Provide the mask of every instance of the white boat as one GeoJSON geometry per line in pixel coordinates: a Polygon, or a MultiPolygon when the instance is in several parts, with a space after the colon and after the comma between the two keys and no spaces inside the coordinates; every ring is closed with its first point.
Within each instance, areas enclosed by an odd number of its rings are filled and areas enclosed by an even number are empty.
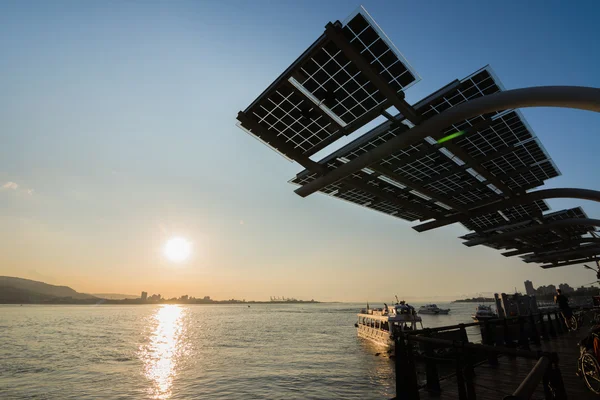
{"type": "Polygon", "coordinates": [[[479,305],[476,309],[476,313],[472,316],[473,320],[478,322],[479,321],[489,320],[498,318],[498,315],[492,310],[491,306],[483,305],[479,305]]]}
{"type": "Polygon", "coordinates": [[[385,308],[380,308],[372,309],[368,307],[362,310],[357,315],[359,321],[355,324],[358,336],[388,347],[393,348],[393,342],[392,331],[399,329],[403,331],[411,330],[423,329],[422,320],[416,313],[414,308],[402,301],[389,308],[386,304],[385,308]]]}
{"type": "Polygon", "coordinates": [[[450,313],[450,309],[443,309],[439,308],[436,304],[427,304],[425,305],[420,307],[418,313],[421,314],[441,315],[445,315],[450,313]]]}

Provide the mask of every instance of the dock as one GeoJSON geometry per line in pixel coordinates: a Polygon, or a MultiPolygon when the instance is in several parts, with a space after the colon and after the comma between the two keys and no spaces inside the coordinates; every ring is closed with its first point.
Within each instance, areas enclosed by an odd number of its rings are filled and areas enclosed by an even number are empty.
{"type": "Polygon", "coordinates": [[[583,379],[576,375],[580,350],[578,344],[587,334],[589,327],[583,327],[576,331],[568,331],[562,319],[556,312],[523,317],[500,319],[483,323],[462,324],[396,335],[396,399],[486,400],[507,399],[598,399],[597,395],[588,390],[583,379]],[[472,343],[467,340],[466,329],[478,325],[481,330],[481,343],[472,343]]]}

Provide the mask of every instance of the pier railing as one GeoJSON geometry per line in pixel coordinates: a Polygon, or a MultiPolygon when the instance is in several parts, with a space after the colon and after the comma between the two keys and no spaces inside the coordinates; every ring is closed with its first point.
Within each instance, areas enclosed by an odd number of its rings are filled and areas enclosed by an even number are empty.
{"type": "Polygon", "coordinates": [[[499,356],[536,360],[535,366],[512,395],[506,396],[505,399],[530,399],[538,386],[542,383],[546,399],[567,399],[556,353],[532,351],[529,346],[567,332],[566,324],[557,311],[521,316],[412,331],[395,331],[396,399],[419,399],[419,391],[423,389],[435,393],[441,393],[440,381],[451,376],[457,383],[459,400],[476,400],[476,390],[474,366],[485,363],[493,366],[497,365],[499,356]],[[468,340],[467,328],[478,326],[481,330],[481,343],[473,343],[468,340]],[[417,364],[425,366],[425,383],[419,381],[417,374],[417,364]],[[441,377],[440,370],[444,370],[447,376],[441,377]]]}

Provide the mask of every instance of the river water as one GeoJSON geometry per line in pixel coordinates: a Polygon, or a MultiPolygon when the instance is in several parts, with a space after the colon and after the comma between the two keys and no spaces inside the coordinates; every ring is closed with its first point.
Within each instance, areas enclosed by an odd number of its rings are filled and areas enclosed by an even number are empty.
{"type": "MultiPolygon", "coordinates": [[[[340,398],[372,399],[392,398],[395,385],[393,363],[381,349],[362,339],[357,338],[355,328],[356,314],[363,304],[325,303],[321,304],[211,305],[101,305],[95,306],[69,305],[0,305],[0,399],[321,399],[340,398]]],[[[448,316],[422,316],[426,328],[472,321],[470,317],[476,304],[438,304],[453,309],[448,316]]],[[[478,340],[473,331],[472,340],[478,340]]]]}

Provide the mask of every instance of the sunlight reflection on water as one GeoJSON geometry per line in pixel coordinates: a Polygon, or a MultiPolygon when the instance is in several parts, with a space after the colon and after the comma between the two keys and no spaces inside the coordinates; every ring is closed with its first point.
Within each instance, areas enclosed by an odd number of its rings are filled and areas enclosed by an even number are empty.
{"type": "Polygon", "coordinates": [[[182,354],[184,346],[181,339],[184,335],[184,326],[183,322],[187,310],[177,305],[165,305],[157,309],[149,323],[154,326],[149,338],[149,342],[140,347],[140,358],[144,363],[144,372],[147,378],[152,381],[153,385],[148,390],[150,396],[155,399],[168,399],[171,395],[171,387],[174,379],[177,373],[177,365],[178,359],[182,354]]]}

